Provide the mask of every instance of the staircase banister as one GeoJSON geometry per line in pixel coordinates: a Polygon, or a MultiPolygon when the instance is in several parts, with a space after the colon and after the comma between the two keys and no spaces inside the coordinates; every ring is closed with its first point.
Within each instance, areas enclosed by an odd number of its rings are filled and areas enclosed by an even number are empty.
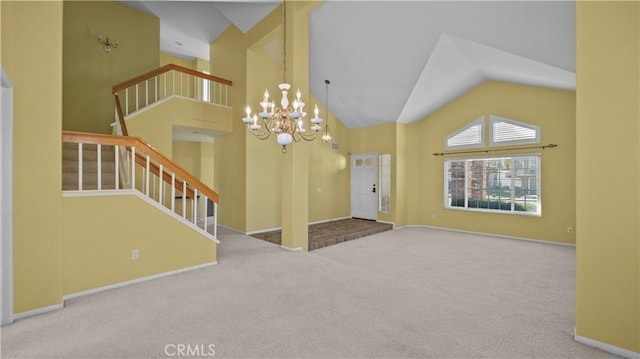
{"type": "Polygon", "coordinates": [[[180,177],[185,180],[195,188],[202,194],[206,196],[214,202],[219,203],[219,194],[213,190],[168,158],[152,146],[139,137],[109,135],[69,131],[62,131],[62,142],[114,145],[134,147],[140,149],[156,161],[162,164],[164,168],[171,171],[180,177]]]}
{"type": "Polygon", "coordinates": [[[189,74],[197,77],[232,86],[232,81],[222,78],[204,73],[174,64],[168,64],[158,68],[115,85],[112,88],[112,94],[116,94],[118,92],[149,79],[172,70],[189,74]]]}

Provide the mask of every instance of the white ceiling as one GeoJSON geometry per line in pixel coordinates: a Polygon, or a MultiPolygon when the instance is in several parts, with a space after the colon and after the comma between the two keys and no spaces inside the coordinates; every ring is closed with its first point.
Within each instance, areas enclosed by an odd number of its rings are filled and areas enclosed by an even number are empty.
{"type": "MultiPolygon", "coordinates": [[[[330,110],[350,128],[355,128],[390,122],[409,123],[423,118],[480,83],[488,79],[570,90],[575,90],[575,3],[571,1],[329,1],[322,4],[310,14],[310,91],[319,99],[325,99],[325,79],[331,80],[329,91],[330,110]]],[[[209,58],[209,44],[231,24],[246,32],[277,6],[279,2],[269,1],[240,2],[236,1],[125,1],[128,5],[158,16],[161,24],[161,50],[184,57],[209,58]]]]}

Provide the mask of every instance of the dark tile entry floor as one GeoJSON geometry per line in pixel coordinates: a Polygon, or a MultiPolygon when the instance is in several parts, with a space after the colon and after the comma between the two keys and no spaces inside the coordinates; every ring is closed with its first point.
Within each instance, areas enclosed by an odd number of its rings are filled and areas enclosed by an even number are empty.
{"type": "MultiPolygon", "coordinates": [[[[309,226],[309,251],[336,244],[381,232],[390,230],[393,228],[391,224],[377,222],[369,220],[352,218],[347,219],[315,224],[309,226]]],[[[252,234],[253,237],[257,238],[280,245],[281,243],[281,231],[267,232],[252,234]]]]}

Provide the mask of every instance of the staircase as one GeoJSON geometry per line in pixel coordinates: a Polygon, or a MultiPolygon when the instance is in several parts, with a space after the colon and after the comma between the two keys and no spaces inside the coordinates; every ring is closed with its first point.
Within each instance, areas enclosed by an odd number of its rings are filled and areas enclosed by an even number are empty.
{"type": "Polygon", "coordinates": [[[112,190],[116,189],[116,184],[115,157],[114,146],[102,145],[100,153],[100,161],[98,161],[98,145],[92,144],[83,144],[82,151],[82,171],[79,172],[80,161],[78,156],[79,152],[79,143],[63,143],[62,158],[62,191],[92,190],[112,190]],[[80,186],[80,177],[82,177],[82,186],[80,186]],[[82,176],[78,175],[82,172],[82,176]]]}
{"type": "Polygon", "coordinates": [[[95,196],[114,195],[118,192],[136,196],[188,226],[217,243],[216,234],[218,194],[138,137],[84,133],[64,131],[62,135],[63,149],[63,166],[62,179],[64,196],[95,196]],[[209,227],[214,231],[209,233],[209,227]]]}

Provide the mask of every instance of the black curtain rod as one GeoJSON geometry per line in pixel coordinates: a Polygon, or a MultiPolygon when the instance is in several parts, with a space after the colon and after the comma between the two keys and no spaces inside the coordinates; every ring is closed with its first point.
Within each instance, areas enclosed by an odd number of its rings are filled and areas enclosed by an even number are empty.
{"type": "Polygon", "coordinates": [[[443,152],[437,153],[433,153],[434,156],[441,156],[455,154],[459,154],[482,153],[486,153],[500,151],[509,151],[527,149],[541,149],[543,150],[547,148],[554,148],[559,146],[555,144],[547,144],[549,145],[537,146],[518,147],[514,148],[495,149],[483,150],[465,151],[443,152]]]}

